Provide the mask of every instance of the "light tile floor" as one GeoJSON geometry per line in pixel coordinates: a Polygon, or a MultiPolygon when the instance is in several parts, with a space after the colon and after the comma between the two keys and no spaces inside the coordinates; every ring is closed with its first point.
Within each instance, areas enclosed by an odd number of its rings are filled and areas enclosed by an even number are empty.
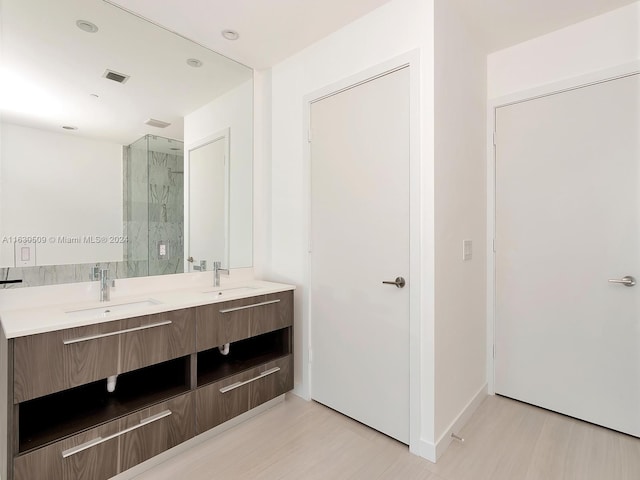
{"type": "Polygon", "coordinates": [[[640,439],[628,436],[508,399],[491,395],[486,399],[460,434],[466,439],[462,444],[454,442],[436,465],[411,454],[406,446],[315,402],[308,402],[289,394],[283,403],[137,476],[135,480],[276,480],[339,479],[386,480],[406,479],[432,480],[640,480],[640,439]]]}

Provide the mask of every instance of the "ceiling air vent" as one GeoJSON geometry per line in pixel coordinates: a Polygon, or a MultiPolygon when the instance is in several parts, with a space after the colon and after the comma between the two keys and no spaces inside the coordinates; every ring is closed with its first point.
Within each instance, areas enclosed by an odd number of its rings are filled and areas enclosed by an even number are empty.
{"type": "Polygon", "coordinates": [[[159,128],[165,128],[172,124],[166,122],[151,118],[143,122],[147,125],[159,128]]]}
{"type": "Polygon", "coordinates": [[[130,77],[127,75],[125,75],[108,69],[104,71],[103,77],[116,82],[121,83],[125,83],[130,77]]]}

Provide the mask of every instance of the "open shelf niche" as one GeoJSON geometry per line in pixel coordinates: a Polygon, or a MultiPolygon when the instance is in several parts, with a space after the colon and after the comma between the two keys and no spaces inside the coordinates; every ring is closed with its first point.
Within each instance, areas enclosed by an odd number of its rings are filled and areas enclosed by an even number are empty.
{"type": "Polygon", "coordinates": [[[288,327],[232,343],[231,342],[228,355],[223,355],[217,347],[197,353],[197,383],[198,387],[209,384],[276,359],[283,357],[291,353],[291,327],[288,327]]]}
{"type": "Polygon", "coordinates": [[[116,388],[113,393],[108,393],[106,379],[41,397],[19,404],[19,454],[41,447],[144,408],[184,393],[190,390],[190,355],[118,375],[116,388]]]}

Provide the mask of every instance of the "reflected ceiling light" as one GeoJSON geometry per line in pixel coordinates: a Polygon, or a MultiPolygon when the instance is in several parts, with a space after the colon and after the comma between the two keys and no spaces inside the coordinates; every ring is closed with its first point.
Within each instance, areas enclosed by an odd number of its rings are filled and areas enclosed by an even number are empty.
{"type": "Polygon", "coordinates": [[[196,68],[198,68],[202,66],[203,64],[203,62],[199,60],[194,58],[191,58],[186,61],[186,63],[190,66],[196,68]]]}
{"type": "Polygon", "coordinates": [[[221,32],[223,37],[228,40],[229,40],[233,41],[238,39],[239,38],[239,34],[238,32],[234,30],[226,29],[221,32]]]}
{"type": "Polygon", "coordinates": [[[99,30],[97,26],[91,22],[90,22],[86,20],[77,20],[76,22],[76,26],[82,30],[89,33],[94,33],[98,31],[99,30]]]}

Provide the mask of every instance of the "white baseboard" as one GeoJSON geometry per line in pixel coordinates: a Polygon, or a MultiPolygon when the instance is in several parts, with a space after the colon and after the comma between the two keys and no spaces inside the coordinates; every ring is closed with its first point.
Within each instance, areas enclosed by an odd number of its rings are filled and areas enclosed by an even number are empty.
{"type": "Polygon", "coordinates": [[[436,463],[436,445],[430,442],[420,439],[418,446],[418,455],[423,458],[433,463],[436,463]]]}
{"type": "Polygon", "coordinates": [[[435,458],[434,463],[444,453],[452,441],[451,434],[459,432],[466,424],[488,394],[488,386],[486,383],[474,396],[438,440],[437,440],[433,454],[435,458]]]}

